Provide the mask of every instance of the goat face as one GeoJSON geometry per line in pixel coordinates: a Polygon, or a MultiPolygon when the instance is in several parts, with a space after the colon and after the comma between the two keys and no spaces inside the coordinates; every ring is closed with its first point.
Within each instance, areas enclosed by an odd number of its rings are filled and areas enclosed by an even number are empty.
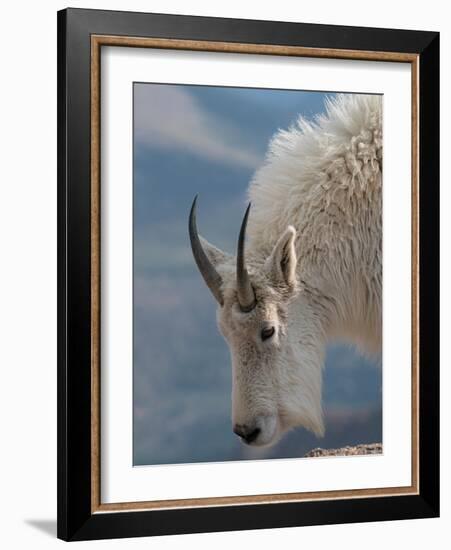
{"type": "Polygon", "coordinates": [[[303,426],[320,435],[324,432],[321,408],[321,340],[319,326],[307,296],[303,294],[296,276],[297,260],[295,246],[296,230],[290,226],[285,230],[266,259],[244,259],[244,240],[249,207],[242,224],[236,258],[225,253],[198,236],[195,217],[195,200],[190,217],[190,235],[194,257],[203,277],[219,304],[217,315],[218,326],[229,346],[232,362],[232,430],[248,445],[269,446],[275,443],[286,430],[298,426],[303,426]]]}

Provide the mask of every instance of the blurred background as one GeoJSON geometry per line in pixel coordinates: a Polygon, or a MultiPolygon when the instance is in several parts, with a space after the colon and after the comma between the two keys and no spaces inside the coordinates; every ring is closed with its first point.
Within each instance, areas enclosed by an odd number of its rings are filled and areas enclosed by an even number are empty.
{"type": "Polygon", "coordinates": [[[263,161],[268,142],[276,130],[291,126],[299,115],[310,118],[325,111],[324,100],[331,93],[134,83],[134,387],[133,464],[138,465],[272,458],[300,457],[316,446],[328,448],[382,441],[382,371],[380,363],[361,358],[351,347],[335,344],[328,349],[323,388],[327,435],[319,439],[302,428],[287,433],[275,447],[260,450],[245,447],[231,431],[231,371],[228,347],[216,328],[216,304],[197,270],[190,249],[187,226],[189,211],[194,195],[198,193],[198,225],[200,233],[220,248],[234,253],[239,229],[246,204],[246,190],[253,173],[263,161]]]}

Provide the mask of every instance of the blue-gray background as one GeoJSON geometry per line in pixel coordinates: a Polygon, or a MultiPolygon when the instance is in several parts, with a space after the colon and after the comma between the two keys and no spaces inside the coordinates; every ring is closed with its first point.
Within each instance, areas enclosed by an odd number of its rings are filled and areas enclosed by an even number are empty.
{"type": "Polygon", "coordinates": [[[292,430],[272,449],[254,450],[243,446],[232,432],[230,417],[231,370],[228,347],[216,328],[215,302],[194,265],[188,240],[187,217],[194,195],[198,193],[198,223],[201,234],[218,246],[230,252],[235,250],[238,230],[246,204],[245,192],[252,174],[263,160],[269,139],[277,129],[289,127],[300,114],[309,118],[324,111],[325,93],[136,83],[134,90],[134,465],[291,457],[300,457],[316,445],[328,448],[382,440],[382,372],[379,364],[368,362],[345,345],[333,345],[328,349],[323,392],[326,421],[326,437],[319,439],[303,429],[292,430]]]}

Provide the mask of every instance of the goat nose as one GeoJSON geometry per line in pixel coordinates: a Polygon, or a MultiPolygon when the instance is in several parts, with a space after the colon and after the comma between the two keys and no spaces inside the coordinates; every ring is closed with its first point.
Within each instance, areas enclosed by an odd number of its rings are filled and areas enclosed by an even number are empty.
{"type": "Polygon", "coordinates": [[[248,444],[256,440],[261,431],[259,427],[237,424],[235,424],[233,428],[234,433],[243,439],[248,444]]]}

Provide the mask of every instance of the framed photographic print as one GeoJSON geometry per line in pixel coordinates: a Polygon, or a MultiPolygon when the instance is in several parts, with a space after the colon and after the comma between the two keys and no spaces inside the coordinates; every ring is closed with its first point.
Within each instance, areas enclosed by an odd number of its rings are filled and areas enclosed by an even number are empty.
{"type": "Polygon", "coordinates": [[[431,32],[70,9],[58,13],[59,364],[58,369],[58,537],[76,540],[431,517],[439,514],[438,227],[439,35],[431,32]]]}

